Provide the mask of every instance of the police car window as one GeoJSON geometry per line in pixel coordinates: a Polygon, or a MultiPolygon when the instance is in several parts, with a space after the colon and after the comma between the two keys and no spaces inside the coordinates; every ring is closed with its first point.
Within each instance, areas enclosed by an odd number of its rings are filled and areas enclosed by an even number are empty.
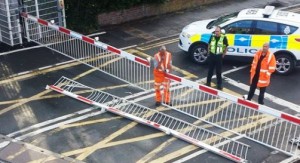
{"type": "Polygon", "coordinates": [[[214,26],[218,26],[223,23],[234,18],[236,18],[239,12],[236,12],[226,15],[220,17],[212,22],[213,23],[208,24],[207,28],[210,29],[214,26]]]}
{"type": "Polygon", "coordinates": [[[278,26],[278,23],[265,21],[257,21],[255,31],[254,33],[256,34],[269,35],[276,35],[281,34],[278,31],[277,24],[278,26]]]}
{"type": "Polygon", "coordinates": [[[284,24],[279,24],[279,34],[282,35],[288,35],[294,33],[298,28],[297,27],[284,24]]]}
{"type": "Polygon", "coordinates": [[[236,22],[230,24],[225,27],[224,28],[226,33],[235,34],[251,34],[252,29],[252,25],[253,21],[251,20],[245,20],[236,22]]]}

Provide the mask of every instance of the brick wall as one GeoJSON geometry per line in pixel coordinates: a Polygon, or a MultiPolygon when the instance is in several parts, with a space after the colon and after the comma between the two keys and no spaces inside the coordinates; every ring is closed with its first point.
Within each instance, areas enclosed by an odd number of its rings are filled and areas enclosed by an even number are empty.
{"type": "Polygon", "coordinates": [[[202,5],[219,2],[224,0],[171,0],[159,5],[151,5],[147,4],[120,11],[116,11],[107,13],[99,14],[97,20],[98,20],[98,24],[102,26],[105,25],[117,24],[146,17],[151,16],[163,14],[186,9],[198,7],[202,5]]]}

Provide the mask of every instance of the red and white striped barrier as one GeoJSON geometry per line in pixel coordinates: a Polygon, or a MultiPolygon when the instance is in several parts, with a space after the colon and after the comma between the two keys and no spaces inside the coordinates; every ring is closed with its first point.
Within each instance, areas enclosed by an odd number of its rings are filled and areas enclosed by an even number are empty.
{"type": "Polygon", "coordinates": [[[95,40],[89,37],[78,33],[63,27],[58,26],[47,21],[39,18],[37,18],[28,14],[23,12],[22,14],[21,12],[22,17],[29,19],[40,24],[48,27],[55,30],[66,34],[71,36],[88,43],[104,49],[128,59],[129,60],[139,63],[148,67],[150,67],[150,63],[147,60],[140,57],[135,56],[127,52],[114,47],[101,42],[95,40]]]}
{"type": "Polygon", "coordinates": [[[270,108],[264,105],[260,105],[256,103],[237,97],[210,87],[200,84],[197,83],[183,78],[172,74],[167,74],[166,76],[170,79],[179,83],[185,86],[208,93],[208,94],[223,98],[229,100],[234,103],[242,105],[262,113],[265,114],[273,116],[277,118],[280,118],[298,125],[300,124],[300,118],[283,112],[270,108]]]}

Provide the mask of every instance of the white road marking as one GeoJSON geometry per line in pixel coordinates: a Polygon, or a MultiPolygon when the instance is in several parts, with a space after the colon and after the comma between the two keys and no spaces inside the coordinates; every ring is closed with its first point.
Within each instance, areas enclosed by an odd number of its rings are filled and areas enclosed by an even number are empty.
{"type": "Polygon", "coordinates": [[[13,137],[17,135],[28,131],[31,130],[39,128],[53,123],[59,121],[72,117],[77,115],[84,114],[93,110],[95,109],[92,108],[89,108],[76,112],[66,115],[53,119],[45,121],[41,123],[36,124],[26,128],[20,130],[7,135],[9,137],[13,137]]]}
{"type": "MultiPolygon", "coordinates": [[[[238,71],[245,68],[249,67],[249,65],[244,65],[246,66],[243,66],[236,68],[228,70],[224,72],[222,72],[222,78],[224,78],[224,75],[237,71],[238,71]]],[[[195,82],[199,82],[203,83],[206,82],[206,77],[204,77],[204,78],[196,80],[195,82]]],[[[213,75],[212,77],[213,79],[216,78],[216,75],[213,75]]]]}
{"type": "MultiPolygon", "coordinates": [[[[265,93],[265,99],[267,99],[273,102],[274,103],[284,106],[285,106],[291,109],[292,110],[299,112],[300,112],[300,106],[291,102],[285,100],[278,97],[272,95],[268,93],[265,93]]],[[[250,87],[248,85],[241,83],[238,82],[234,80],[227,77],[224,77],[224,78],[228,83],[244,90],[248,92],[250,87]]],[[[258,91],[255,91],[255,94],[258,95],[258,91]]]]}
{"type": "Polygon", "coordinates": [[[5,141],[1,143],[0,144],[0,149],[5,147],[10,144],[10,141],[5,141]]]}
{"type": "Polygon", "coordinates": [[[29,137],[32,137],[41,133],[57,128],[60,126],[75,122],[83,120],[87,118],[95,116],[103,113],[107,111],[99,111],[91,113],[78,117],[71,119],[58,123],[57,123],[53,125],[42,128],[29,133],[23,135],[15,138],[17,140],[23,140],[29,137]]]}

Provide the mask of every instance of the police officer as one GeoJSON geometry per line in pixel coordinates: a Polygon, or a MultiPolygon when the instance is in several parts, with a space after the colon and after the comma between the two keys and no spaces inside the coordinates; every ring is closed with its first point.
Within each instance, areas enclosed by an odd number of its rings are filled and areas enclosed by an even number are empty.
{"type": "Polygon", "coordinates": [[[211,77],[212,79],[214,69],[216,68],[217,83],[217,87],[220,91],[221,90],[223,89],[222,84],[222,75],[221,77],[222,69],[222,63],[223,59],[226,54],[228,43],[228,41],[225,35],[221,34],[221,28],[218,26],[217,26],[208,43],[208,54],[209,54],[208,58],[209,68],[207,77],[207,81],[206,85],[209,86],[211,86],[211,77]]]}

